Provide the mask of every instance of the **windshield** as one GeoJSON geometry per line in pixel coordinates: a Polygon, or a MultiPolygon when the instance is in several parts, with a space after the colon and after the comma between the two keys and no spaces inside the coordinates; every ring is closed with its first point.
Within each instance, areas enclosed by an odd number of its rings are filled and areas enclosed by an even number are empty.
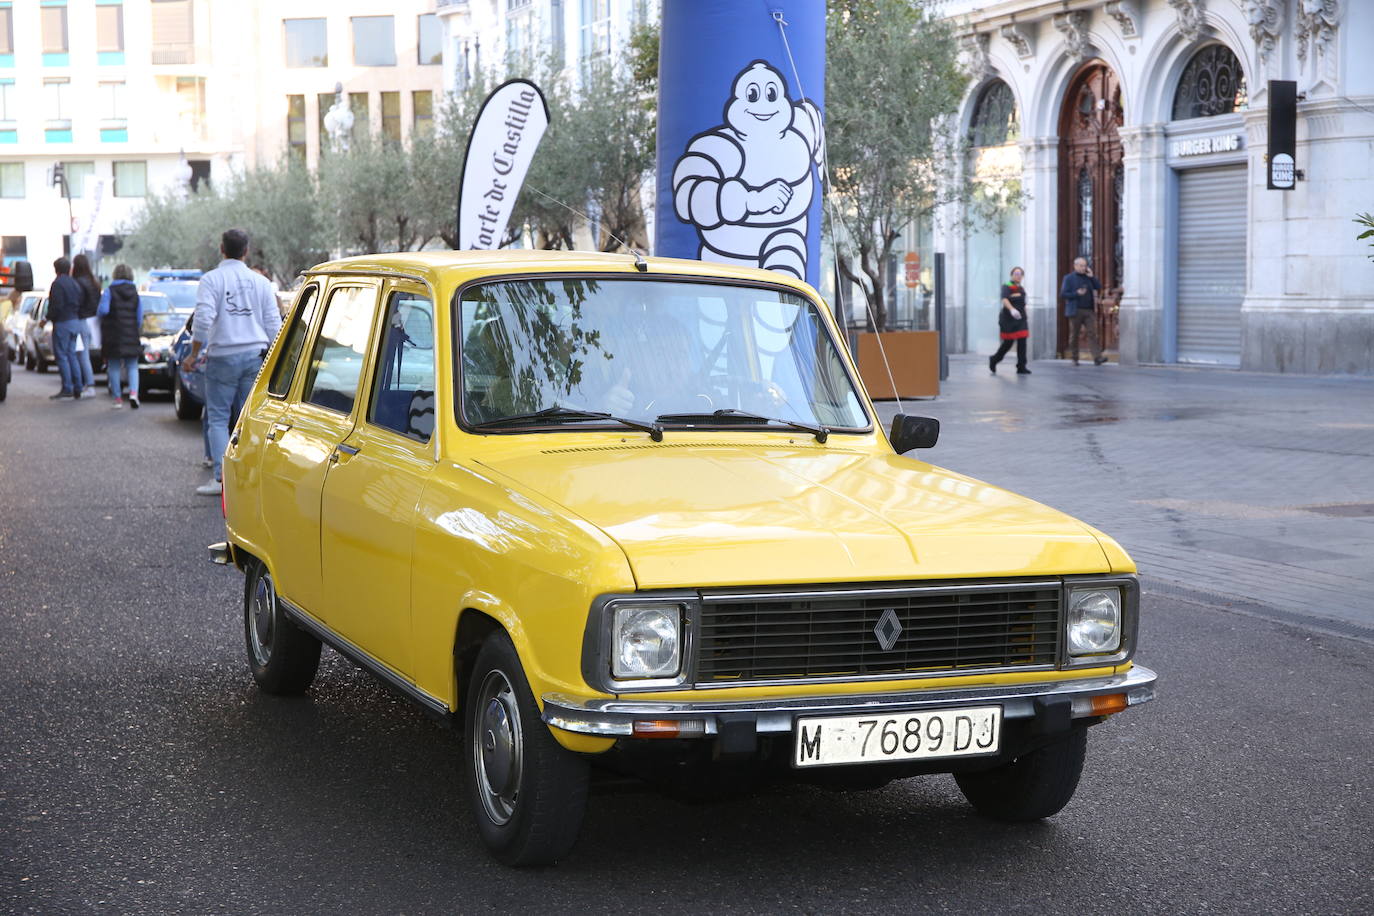
{"type": "Polygon", "coordinates": [[[141,331],[141,335],[147,337],[154,337],[177,334],[185,324],[188,316],[191,312],[183,309],[171,310],[156,310],[156,306],[151,310],[145,297],[141,331]]]}
{"type": "Polygon", "coordinates": [[[467,289],[461,301],[462,369],[461,413],[468,424],[482,424],[558,407],[606,413],[636,420],[704,424],[715,411],[741,411],[773,419],[844,429],[866,429],[869,421],[815,306],[801,295],[777,289],[716,284],[629,279],[573,278],[497,282],[467,289]]]}
{"type": "Polygon", "coordinates": [[[149,290],[166,295],[171,301],[174,307],[182,309],[194,309],[196,305],[196,298],[199,285],[198,281],[155,281],[149,284],[149,290]]]}

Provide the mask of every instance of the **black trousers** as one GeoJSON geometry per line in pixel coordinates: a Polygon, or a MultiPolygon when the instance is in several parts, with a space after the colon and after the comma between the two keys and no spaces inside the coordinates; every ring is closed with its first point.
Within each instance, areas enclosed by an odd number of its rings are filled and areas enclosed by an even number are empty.
{"type": "Polygon", "coordinates": [[[991,365],[998,365],[1014,344],[1017,350],[1017,369],[1025,369],[1027,364],[1026,352],[1028,337],[1022,337],[1014,340],[1008,339],[1003,339],[999,348],[991,360],[991,365]]]}

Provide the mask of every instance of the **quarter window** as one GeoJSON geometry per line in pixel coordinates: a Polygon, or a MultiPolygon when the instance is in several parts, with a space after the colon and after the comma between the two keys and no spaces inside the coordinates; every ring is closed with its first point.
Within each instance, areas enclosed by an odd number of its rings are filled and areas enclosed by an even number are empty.
{"type": "Polygon", "coordinates": [[[321,329],[313,347],[306,387],[307,402],[346,414],[352,413],[364,364],[376,298],[376,288],[351,286],[335,289],[328,298],[321,329]]]}
{"type": "Polygon", "coordinates": [[[422,441],[429,441],[434,426],[435,382],[434,311],[431,299],[417,293],[398,291],[391,294],[381,348],[377,356],[377,365],[367,420],[373,424],[422,441]]]}
{"type": "Polygon", "coordinates": [[[284,397],[289,389],[302,353],[307,335],[316,311],[318,287],[311,284],[302,292],[300,304],[294,311],[282,346],[281,353],[272,371],[267,388],[269,394],[279,397],[284,397]]]}

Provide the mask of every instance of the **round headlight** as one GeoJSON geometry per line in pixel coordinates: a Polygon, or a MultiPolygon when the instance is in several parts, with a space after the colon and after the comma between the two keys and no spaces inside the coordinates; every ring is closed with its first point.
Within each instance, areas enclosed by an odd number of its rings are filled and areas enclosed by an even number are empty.
{"type": "Polygon", "coordinates": [[[1069,655],[1097,654],[1116,651],[1121,645],[1121,600],[1119,588],[1073,590],[1070,594],[1070,602],[1066,628],[1069,655]]]}
{"type": "Polygon", "coordinates": [[[612,667],[614,676],[622,679],[675,677],[680,669],[679,650],[680,608],[675,605],[656,605],[644,607],[627,606],[615,608],[612,638],[613,663],[612,667]]]}

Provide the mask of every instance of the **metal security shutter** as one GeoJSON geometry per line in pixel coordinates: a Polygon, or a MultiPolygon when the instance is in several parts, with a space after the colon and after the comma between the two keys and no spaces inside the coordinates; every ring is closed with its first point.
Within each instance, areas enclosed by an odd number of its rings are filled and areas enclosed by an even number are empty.
{"type": "Polygon", "coordinates": [[[1177,361],[1238,367],[1241,344],[1240,315],[1245,286],[1247,166],[1193,169],[1179,172],[1178,240],[1177,361]]]}

